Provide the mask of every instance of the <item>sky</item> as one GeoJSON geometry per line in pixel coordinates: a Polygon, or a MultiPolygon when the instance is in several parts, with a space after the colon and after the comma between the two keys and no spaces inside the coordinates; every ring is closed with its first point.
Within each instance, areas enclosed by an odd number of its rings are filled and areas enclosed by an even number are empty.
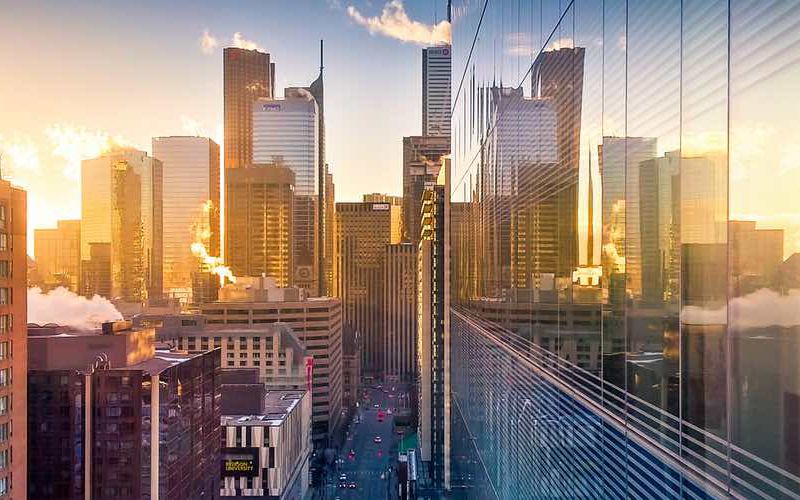
{"type": "Polygon", "coordinates": [[[268,51],[276,65],[276,90],[309,83],[318,75],[320,38],[325,40],[326,156],[335,180],[337,201],[355,201],[368,192],[402,193],[402,137],[421,133],[421,48],[449,37],[444,0],[325,0],[195,1],[73,1],[53,2],[0,0],[0,147],[3,176],[28,190],[28,253],[33,255],[32,236],[35,227],[54,227],[58,219],[80,218],[80,160],[96,156],[114,142],[151,151],[151,137],[173,135],[205,135],[222,142],[222,47],[237,45],[268,51]]]}

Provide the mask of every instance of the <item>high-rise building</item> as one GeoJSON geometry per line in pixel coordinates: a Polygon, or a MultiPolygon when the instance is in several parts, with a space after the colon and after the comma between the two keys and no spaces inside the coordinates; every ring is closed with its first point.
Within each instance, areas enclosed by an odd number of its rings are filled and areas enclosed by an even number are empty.
{"type": "Polygon", "coordinates": [[[389,203],[389,204],[402,207],[403,203],[403,196],[396,196],[383,193],[370,193],[368,194],[362,194],[362,202],[369,203],[389,203]]]}
{"type": "Polygon", "coordinates": [[[451,132],[450,127],[451,101],[451,76],[452,72],[451,57],[452,50],[450,45],[440,45],[423,49],[422,54],[422,136],[436,136],[445,137],[449,146],[451,132]]]}
{"type": "Polygon", "coordinates": [[[264,275],[274,278],[279,286],[290,286],[293,280],[292,265],[294,257],[292,249],[294,208],[295,198],[294,191],[295,175],[287,166],[274,165],[256,165],[251,168],[233,169],[226,171],[225,184],[226,188],[225,197],[226,228],[225,239],[225,258],[235,276],[259,276],[264,275]]]}
{"type": "Polygon", "coordinates": [[[387,245],[400,242],[400,207],[386,203],[370,203],[348,202],[336,204],[336,294],[342,301],[344,324],[352,327],[359,333],[362,340],[362,372],[369,376],[380,376],[383,365],[383,352],[385,345],[383,334],[383,319],[384,264],[387,245]]]}
{"type": "Polygon", "coordinates": [[[324,266],[326,282],[325,289],[325,294],[330,295],[334,294],[336,279],[334,274],[335,260],[336,262],[335,249],[335,187],[332,174],[327,172],[328,166],[326,165],[325,199],[324,228],[324,266]]]}
{"type": "Polygon", "coordinates": [[[361,380],[361,341],[360,336],[356,330],[350,324],[343,327],[342,357],[343,373],[343,408],[348,409],[353,408],[359,399],[359,391],[361,380]]]}
{"type": "Polygon", "coordinates": [[[224,96],[224,167],[228,169],[235,168],[244,168],[253,163],[252,150],[253,133],[252,118],[253,101],[260,98],[270,98],[274,97],[275,67],[271,61],[270,54],[258,51],[232,47],[228,47],[223,50],[224,96]]]}
{"type": "Polygon", "coordinates": [[[27,441],[28,431],[26,405],[28,400],[26,380],[28,368],[26,278],[27,255],[26,251],[27,237],[27,195],[25,191],[12,185],[8,181],[0,179],[0,466],[0,497],[19,498],[28,498],[26,479],[28,469],[27,452],[27,441]]]}
{"type": "Polygon", "coordinates": [[[165,295],[186,302],[192,302],[193,281],[200,272],[198,260],[192,253],[191,246],[195,242],[204,244],[208,255],[220,256],[220,147],[210,139],[201,137],[173,136],[152,138],[152,155],[163,163],[163,283],[165,295]]]}
{"type": "Polygon", "coordinates": [[[284,99],[259,99],[253,106],[253,162],[258,163],[272,163],[284,166],[292,170],[295,176],[293,227],[292,237],[293,259],[292,280],[295,285],[310,290],[315,296],[318,292],[318,268],[322,242],[319,238],[319,225],[324,222],[319,219],[318,206],[321,191],[325,188],[319,184],[319,107],[311,92],[302,88],[288,88],[284,99]]]}
{"type": "Polygon", "coordinates": [[[103,323],[102,329],[87,330],[51,325],[31,328],[29,340],[30,365],[27,379],[30,396],[28,403],[28,487],[30,498],[194,498],[213,497],[219,489],[220,397],[220,350],[191,355],[156,349],[153,328],[131,328],[130,322],[103,323]]]}
{"type": "Polygon", "coordinates": [[[451,463],[450,342],[450,316],[449,312],[450,288],[450,158],[445,156],[437,181],[428,184],[423,196],[421,234],[418,253],[418,339],[416,352],[418,367],[418,431],[420,446],[421,460],[427,464],[428,478],[433,488],[440,490],[450,490],[451,463]]]}
{"type": "Polygon", "coordinates": [[[128,302],[138,302],[161,297],[163,252],[162,233],[163,222],[162,163],[143,152],[132,149],[115,149],[96,158],[83,161],[81,171],[82,200],[81,209],[81,293],[88,296],[108,292],[107,297],[128,302]]]}
{"type": "Polygon", "coordinates": [[[403,240],[415,243],[419,241],[421,200],[426,183],[434,182],[437,178],[441,164],[441,157],[449,153],[450,149],[449,138],[444,136],[412,136],[403,138],[403,207],[402,214],[403,240]]]}
{"type": "Polygon", "coordinates": [[[384,348],[383,375],[387,381],[414,382],[416,373],[417,317],[416,301],[417,297],[417,247],[410,243],[386,245],[384,269],[383,316],[384,348]]]}
{"type": "Polygon", "coordinates": [[[34,248],[38,272],[45,288],[50,289],[62,286],[76,293],[79,291],[78,284],[80,276],[80,220],[59,220],[55,229],[34,229],[34,248]]]}

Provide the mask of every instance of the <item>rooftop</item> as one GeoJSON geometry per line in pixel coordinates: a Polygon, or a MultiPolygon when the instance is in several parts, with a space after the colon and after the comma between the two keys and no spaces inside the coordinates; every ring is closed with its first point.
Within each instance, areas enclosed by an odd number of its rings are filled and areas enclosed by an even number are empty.
{"type": "Polygon", "coordinates": [[[292,412],[302,399],[307,393],[307,391],[293,390],[274,390],[266,393],[264,399],[263,413],[259,415],[225,415],[221,417],[221,426],[280,426],[288,415],[292,412]]]}

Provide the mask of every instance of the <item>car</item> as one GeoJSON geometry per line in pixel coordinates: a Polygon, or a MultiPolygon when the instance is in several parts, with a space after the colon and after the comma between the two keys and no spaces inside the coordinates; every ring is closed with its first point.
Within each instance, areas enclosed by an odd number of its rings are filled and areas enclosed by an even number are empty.
{"type": "Polygon", "coordinates": [[[347,483],[343,481],[340,481],[338,484],[338,488],[343,489],[347,487],[347,483]]]}
{"type": "Polygon", "coordinates": [[[342,473],[341,475],[340,473],[339,480],[342,481],[346,481],[347,479],[347,478],[346,474],[342,473]]]}
{"type": "Polygon", "coordinates": [[[373,403],[373,408],[377,409],[380,408],[380,404],[376,403],[374,405],[373,403]]]}
{"type": "Polygon", "coordinates": [[[382,443],[382,439],[381,436],[375,436],[374,440],[374,443],[378,444],[382,443]]]}
{"type": "Polygon", "coordinates": [[[346,486],[350,489],[356,489],[357,487],[357,483],[355,482],[351,482],[346,486]]]}

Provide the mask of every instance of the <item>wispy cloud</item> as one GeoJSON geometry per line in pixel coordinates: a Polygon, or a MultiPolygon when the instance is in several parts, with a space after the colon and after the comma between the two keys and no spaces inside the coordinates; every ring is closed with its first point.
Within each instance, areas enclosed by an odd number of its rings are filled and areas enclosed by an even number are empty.
{"type": "Polygon", "coordinates": [[[410,19],[401,0],[392,0],[384,5],[380,16],[366,17],[353,5],[348,6],[347,13],[357,24],[365,28],[373,35],[380,35],[399,40],[405,43],[415,43],[421,45],[429,45],[441,43],[451,43],[451,24],[445,20],[433,25],[410,19]]]}
{"type": "Polygon", "coordinates": [[[230,44],[234,47],[250,50],[263,50],[257,43],[250,40],[245,39],[240,32],[236,32],[233,36],[230,44]]]}
{"type": "Polygon", "coordinates": [[[215,50],[218,46],[218,40],[214,36],[210,34],[207,28],[203,33],[199,40],[200,48],[203,53],[207,55],[213,54],[215,50]]]}
{"type": "Polygon", "coordinates": [[[16,135],[7,141],[0,135],[0,152],[3,156],[4,161],[2,166],[4,170],[2,173],[6,175],[10,174],[7,170],[9,166],[21,170],[33,172],[38,172],[40,167],[38,149],[30,138],[16,135]]]}

